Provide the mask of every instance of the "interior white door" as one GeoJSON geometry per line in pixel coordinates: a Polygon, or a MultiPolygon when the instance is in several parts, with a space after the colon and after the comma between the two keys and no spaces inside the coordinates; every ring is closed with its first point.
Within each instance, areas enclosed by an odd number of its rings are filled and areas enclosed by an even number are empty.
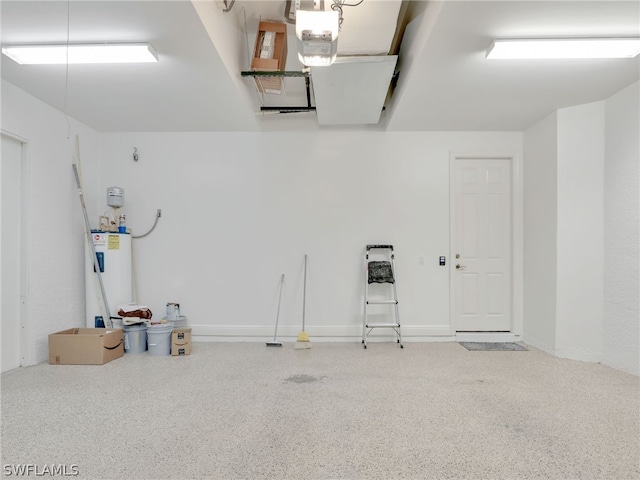
{"type": "Polygon", "coordinates": [[[511,158],[454,158],[452,184],[452,259],[450,263],[452,283],[451,308],[453,325],[458,332],[509,332],[512,327],[511,306],[512,302],[511,247],[512,228],[511,215],[511,158]]]}
{"type": "Polygon", "coordinates": [[[21,363],[21,354],[20,350],[21,340],[21,276],[20,233],[21,229],[20,218],[22,143],[4,135],[0,135],[1,143],[0,182],[0,211],[1,215],[0,238],[0,265],[1,269],[0,286],[0,306],[1,324],[0,328],[1,358],[1,368],[3,372],[19,367],[21,363]]]}

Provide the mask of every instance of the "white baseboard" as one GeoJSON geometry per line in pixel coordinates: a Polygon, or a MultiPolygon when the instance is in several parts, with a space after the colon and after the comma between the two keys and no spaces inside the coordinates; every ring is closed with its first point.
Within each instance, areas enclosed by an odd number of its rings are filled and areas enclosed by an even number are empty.
{"type": "Polygon", "coordinates": [[[528,345],[551,355],[556,356],[556,352],[554,348],[547,344],[528,337],[522,340],[528,345]]]}
{"type": "MultiPolygon", "coordinates": [[[[274,336],[274,327],[262,326],[197,325],[188,325],[192,330],[192,337],[194,342],[237,341],[263,341],[274,336]]],[[[305,331],[313,340],[330,342],[351,341],[360,341],[362,337],[362,326],[352,326],[315,326],[305,327],[305,331]]],[[[424,326],[409,325],[401,327],[403,340],[412,341],[455,341],[455,335],[448,325],[434,325],[424,326]]],[[[278,341],[294,341],[301,331],[302,327],[285,326],[278,329],[277,336],[278,341]]],[[[371,340],[395,337],[395,332],[391,329],[377,329],[368,336],[371,340]]]]}
{"type": "MultiPolygon", "coordinates": [[[[402,325],[402,340],[409,342],[444,342],[448,341],[467,342],[516,342],[522,340],[521,336],[507,332],[454,332],[449,325],[402,325]]],[[[273,337],[275,328],[268,326],[232,325],[189,325],[192,329],[193,342],[261,342],[273,337]]],[[[358,325],[333,325],[331,326],[313,326],[305,327],[305,331],[313,340],[324,342],[347,342],[360,341],[362,337],[362,327],[358,325]]],[[[284,326],[278,328],[277,339],[282,342],[295,341],[301,330],[302,326],[284,326]]],[[[369,334],[368,341],[387,341],[395,336],[395,332],[390,329],[376,329],[369,334]]]]}
{"type": "Polygon", "coordinates": [[[593,352],[580,349],[570,348],[565,348],[561,347],[556,349],[555,356],[560,358],[564,358],[581,361],[593,363],[599,363],[602,361],[602,357],[601,353],[597,352],[593,352]]]}

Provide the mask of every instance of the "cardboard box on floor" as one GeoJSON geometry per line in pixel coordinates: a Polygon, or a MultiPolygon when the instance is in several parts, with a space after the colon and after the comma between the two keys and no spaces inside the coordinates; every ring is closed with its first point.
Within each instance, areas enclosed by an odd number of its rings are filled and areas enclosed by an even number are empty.
{"type": "Polygon", "coordinates": [[[191,328],[178,328],[173,330],[172,334],[171,355],[174,356],[178,356],[189,355],[191,352],[191,328]]]}
{"type": "Polygon", "coordinates": [[[123,330],[119,329],[95,328],[73,328],[50,334],[48,338],[49,348],[49,363],[53,365],[101,365],[123,356],[124,352],[123,330]]]}
{"type": "MultiPolygon", "coordinates": [[[[260,21],[257,32],[253,56],[251,63],[251,71],[285,71],[287,52],[287,24],[282,22],[260,21]]],[[[255,77],[256,84],[259,91],[268,94],[281,94],[283,85],[283,77],[255,77]]]]}

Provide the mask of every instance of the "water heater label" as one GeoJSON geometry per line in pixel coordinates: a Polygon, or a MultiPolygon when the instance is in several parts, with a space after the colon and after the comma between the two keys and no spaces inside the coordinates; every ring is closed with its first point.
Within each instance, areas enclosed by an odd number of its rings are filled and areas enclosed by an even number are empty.
{"type": "Polygon", "coordinates": [[[108,238],[108,249],[111,250],[119,250],[120,248],[120,239],[119,235],[109,235],[108,238]]]}
{"type": "Polygon", "coordinates": [[[99,246],[105,246],[106,244],[106,238],[104,235],[100,234],[93,234],[94,245],[99,246]]]}

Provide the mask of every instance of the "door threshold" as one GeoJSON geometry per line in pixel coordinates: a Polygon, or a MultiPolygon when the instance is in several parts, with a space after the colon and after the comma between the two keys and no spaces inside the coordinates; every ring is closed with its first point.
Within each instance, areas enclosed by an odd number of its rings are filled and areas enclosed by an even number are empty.
{"type": "Polygon", "coordinates": [[[510,332],[456,332],[456,342],[494,342],[498,343],[509,342],[515,342],[520,341],[520,336],[514,334],[510,332]]]}

